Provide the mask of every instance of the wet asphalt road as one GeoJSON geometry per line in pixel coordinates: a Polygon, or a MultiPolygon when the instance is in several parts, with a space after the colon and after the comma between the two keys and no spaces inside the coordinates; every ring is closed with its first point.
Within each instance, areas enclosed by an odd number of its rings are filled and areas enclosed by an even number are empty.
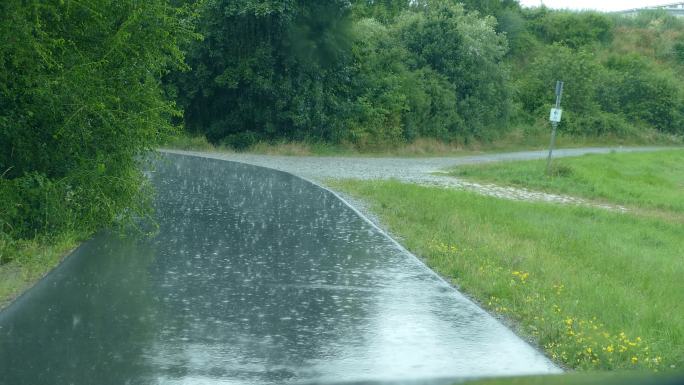
{"type": "MultiPolygon", "coordinates": [[[[500,153],[455,157],[347,157],[337,156],[327,157],[305,156],[282,156],[241,153],[164,150],[164,152],[197,156],[234,161],[285,171],[308,179],[320,181],[343,178],[362,179],[382,179],[393,178],[408,182],[427,184],[447,185],[451,183],[458,185],[459,180],[431,174],[452,167],[469,164],[522,160],[546,159],[549,150],[500,153]]],[[[603,154],[613,152],[646,152],[667,149],[667,147],[601,147],[595,148],[560,149],[554,150],[554,158],[585,155],[586,154],[603,154]]]]}
{"type": "Polygon", "coordinates": [[[559,368],[470,301],[331,193],[289,174],[238,163],[176,155],[164,155],[151,177],[158,190],[156,202],[159,230],[155,237],[122,237],[104,232],[81,246],[64,263],[0,314],[0,384],[225,384],[388,383],[440,384],[471,377],[558,372],[559,368]]]}
{"type": "MultiPolygon", "coordinates": [[[[329,179],[395,179],[407,183],[469,190],[486,195],[505,199],[543,201],[564,204],[588,205],[601,208],[624,210],[620,207],[588,202],[581,198],[484,183],[478,183],[444,175],[441,171],[461,165],[504,161],[546,159],[549,151],[533,151],[454,157],[399,158],[393,157],[346,157],[276,156],[239,153],[182,151],[176,150],[162,150],[166,152],[227,160],[267,167],[288,172],[324,184],[329,179]]],[[[560,149],[554,151],[554,158],[592,154],[600,154],[612,152],[640,152],[661,150],[667,147],[619,147],[611,148],[598,148],[560,149]]]]}

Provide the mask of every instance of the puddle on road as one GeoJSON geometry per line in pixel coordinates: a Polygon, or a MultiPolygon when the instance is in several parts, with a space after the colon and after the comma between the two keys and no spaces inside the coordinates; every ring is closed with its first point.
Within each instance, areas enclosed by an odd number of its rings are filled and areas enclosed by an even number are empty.
{"type": "Polygon", "coordinates": [[[82,246],[43,281],[0,314],[0,384],[270,384],[413,380],[554,372],[558,371],[549,361],[445,283],[328,192],[288,174],[252,166],[217,160],[165,155],[151,178],[158,189],[156,204],[160,230],[154,238],[128,239],[102,233],[82,246]]]}

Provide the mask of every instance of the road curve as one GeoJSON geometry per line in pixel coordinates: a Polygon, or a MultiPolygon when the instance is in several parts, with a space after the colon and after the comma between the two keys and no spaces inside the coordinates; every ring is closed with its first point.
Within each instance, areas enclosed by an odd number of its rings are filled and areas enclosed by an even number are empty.
{"type": "MultiPolygon", "coordinates": [[[[433,173],[460,165],[507,161],[545,159],[548,154],[548,150],[488,154],[453,157],[348,157],[338,156],[326,157],[304,156],[281,156],[244,153],[188,151],[167,149],[162,149],[162,152],[189,155],[240,162],[285,171],[312,180],[323,181],[327,179],[349,178],[358,179],[382,179],[393,178],[406,181],[428,181],[445,179],[440,176],[428,177],[433,173]]],[[[589,154],[602,154],[614,152],[646,152],[670,149],[673,147],[601,147],[595,148],[560,149],[554,150],[554,157],[568,157],[589,154]]]]}
{"type": "MultiPolygon", "coordinates": [[[[271,168],[291,173],[323,184],[328,179],[395,179],[408,183],[470,190],[482,194],[506,199],[542,201],[566,204],[592,205],[599,208],[624,210],[624,208],[591,202],[575,197],[528,190],[520,188],[499,186],[489,183],[477,183],[439,174],[439,171],[460,165],[504,161],[543,159],[548,155],[548,151],[532,151],[455,157],[405,158],[388,157],[302,157],[259,155],[253,154],[204,152],[171,150],[161,150],[168,153],[182,154],[233,161],[271,168]]],[[[611,148],[598,148],[560,149],[554,152],[554,157],[563,157],[614,152],[640,152],[664,150],[668,147],[621,147],[611,148]]]]}
{"type": "Polygon", "coordinates": [[[291,174],[238,163],[176,155],[163,155],[151,177],[158,190],[156,202],[159,231],[153,238],[122,237],[104,232],[81,246],[55,270],[0,314],[0,384],[221,384],[384,383],[447,384],[454,379],[485,376],[559,372],[549,360],[445,282],[333,194],[291,174]]]}

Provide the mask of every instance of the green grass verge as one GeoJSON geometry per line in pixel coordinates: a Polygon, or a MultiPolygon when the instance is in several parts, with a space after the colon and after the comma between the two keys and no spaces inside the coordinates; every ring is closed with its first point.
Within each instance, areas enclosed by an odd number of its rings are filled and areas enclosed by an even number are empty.
{"type": "Polygon", "coordinates": [[[623,373],[607,372],[605,373],[568,373],[561,375],[535,376],[530,376],[484,379],[464,382],[463,385],[676,385],[681,384],[684,377],[682,373],[656,374],[650,373],[646,374],[640,373],[623,373]]]}
{"type": "Polygon", "coordinates": [[[6,306],[15,298],[31,286],[59,263],[65,255],[77,245],[78,237],[72,234],[64,234],[56,238],[40,240],[10,240],[6,238],[0,237],[0,309],[6,306]]]}
{"type": "Polygon", "coordinates": [[[684,212],[684,149],[644,153],[616,153],[601,155],[587,155],[579,157],[557,159],[553,161],[552,176],[545,175],[546,161],[530,161],[497,163],[481,165],[462,166],[450,171],[450,175],[478,180],[587,198],[640,208],[670,211],[680,214],[684,212]]]}
{"type": "Polygon", "coordinates": [[[684,225],[665,220],[582,207],[501,200],[468,192],[404,184],[394,181],[332,181],[331,185],[368,202],[371,208],[390,229],[402,239],[407,248],[423,258],[427,264],[481,303],[484,307],[513,321],[520,333],[533,339],[556,361],[574,369],[669,369],[684,366],[684,292],[680,283],[684,273],[684,225]]]}

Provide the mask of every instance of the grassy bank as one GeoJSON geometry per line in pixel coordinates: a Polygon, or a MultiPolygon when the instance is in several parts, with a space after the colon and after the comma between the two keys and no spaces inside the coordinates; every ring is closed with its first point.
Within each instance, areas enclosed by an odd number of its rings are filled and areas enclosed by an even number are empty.
{"type": "Polygon", "coordinates": [[[12,240],[0,238],[0,309],[6,306],[15,298],[31,286],[59,263],[65,255],[77,245],[78,239],[74,234],[64,234],[57,238],[40,240],[12,240]]]}
{"type": "MultiPolygon", "coordinates": [[[[301,141],[259,142],[240,151],[244,152],[272,155],[301,156],[401,156],[405,157],[422,156],[441,156],[466,155],[485,152],[504,152],[547,149],[550,133],[544,128],[521,127],[510,130],[507,134],[496,140],[445,143],[434,139],[420,138],[408,143],[369,148],[360,148],[348,143],[337,144],[301,141]]],[[[600,136],[585,136],[559,135],[557,142],[558,148],[568,148],[610,146],[668,145],[680,145],[684,143],[684,138],[652,132],[647,132],[640,135],[626,138],[608,135],[600,136]]],[[[184,150],[232,152],[238,151],[228,146],[210,144],[204,136],[192,136],[183,134],[168,141],[164,147],[184,150]]]]}
{"type": "Polygon", "coordinates": [[[459,167],[449,173],[454,176],[470,178],[477,180],[581,197],[641,208],[669,211],[679,214],[684,212],[684,149],[670,151],[643,153],[618,153],[557,159],[553,161],[552,176],[545,175],[546,161],[534,161],[512,162],[465,166],[459,167]]]}
{"type": "Polygon", "coordinates": [[[526,202],[515,202],[477,195],[473,193],[403,184],[395,181],[342,181],[332,183],[336,187],[369,202],[370,207],[393,232],[402,238],[409,249],[425,259],[426,263],[493,312],[513,321],[520,333],[533,339],[555,360],[570,368],[583,369],[643,369],[660,370],[681,367],[684,363],[684,295],[680,280],[684,273],[684,226],[672,221],[588,208],[526,202]]]}
{"type": "Polygon", "coordinates": [[[563,375],[533,376],[528,376],[505,378],[500,378],[484,379],[465,382],[464,385],[676,385],[681,384],[684,377],[684,373],[676,373],[660,374],[649,373],[645,374],[639,373],[615,373],[608,372],[604,373],[567,373],[563,375]]]}

